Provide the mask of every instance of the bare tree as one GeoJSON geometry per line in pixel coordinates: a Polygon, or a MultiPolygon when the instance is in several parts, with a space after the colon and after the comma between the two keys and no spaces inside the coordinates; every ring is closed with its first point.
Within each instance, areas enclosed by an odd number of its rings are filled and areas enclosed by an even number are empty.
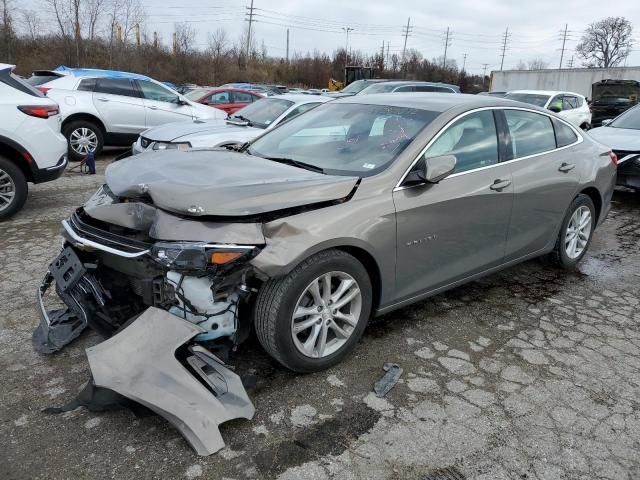
{"type": "Polygon", "coordinates": [[[537,58],[530,60],[528,63],[528,69],[531,70],[542,70],[547,68],[549,64],[541,58],[537,58]]]}
{"type": "Polygon", "coordinates": [[[63,37],[68,37],[71,27],[69,21],[70,15],[71,15],[69,3],[62,0],[44,0],[45,2],[50,8],[55,17],[56,23],[58,27],[60,35],[63,37]]]}
{"type": "Polygon", "coordinates": [[[229,43],[226,31],[222,29],[218,29],[213,33],[209,33],[209,45],[208,52],[211,58],[213,74],[213,84],[216,85],[219,74],[223,68],[228,53],[229,43]]]}
{"type": "Polygon", "coordinates": [[[517,70],[525,70],[527,69],[527,65],[523,60],[519,60],[519,61],[515,68],[517,70]]]}
{"type": "Polygon", "coordinates": [[[183,55],[191,53],[193,48],[196,36],[196,31],[189,23],[179,23],[175,25],[174,46],[174,53],[183,55]]]}
{"type": "Polygon", "coordinates": [[[35,41],[42,33],[42,23],[41,19],[38,14],[36,10],[22,10],[21,15],[21,21],[22,27],[31,41],[35,41]]]}
{"type": "Polygon", "coordinates": [[[84,14],[86,25],[87,38],[92,41],[95,40],[98,34],[98,25],[105,8],[105,0],[87,0],[84,10],[84,14]]]}
{"type": "Polygon", "coordinates": [[[1,30],[3,42],[3,52],[7,59],[11,61],[12,55],[12,40],[14,35],[13,26],[13,19],[11,15],[12,7],[12,0],[1,0],[2,12],[2,21],[1,30]]]}
{"type": "Polygon", "coordinates": [[[633,29],[631,22],[623,17],[609,17],[594,23],[590,24],[583,36],[580,44],[576,47],[576,51],[586,62],[587,66],[607,68],[617,66],[630,54],[633,43],[632,33],[633,29]]]}

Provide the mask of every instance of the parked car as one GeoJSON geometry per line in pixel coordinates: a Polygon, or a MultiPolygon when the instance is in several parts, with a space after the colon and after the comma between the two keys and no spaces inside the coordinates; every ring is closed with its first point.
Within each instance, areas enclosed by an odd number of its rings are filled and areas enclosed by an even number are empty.
{"type": "Polygon", "coordinates": [[[364,79],[360,80],[357,80],[351,83],[341,90],[336,92],[330,92],[323,95],[329,96],[334,98],[338,98],[355,95],[369,86],[376,83],[385,82],[390,80],[382,79],[364,79]]]}
{"type": "Polygon", "coordinates": [[[225,119],[226,112],[193,102],[155,80],[143,78],[134,74],[113,76],[93,75],[78,76],[72,74],[62,76],[37,86],[61,106],[62,131],[69,143],[69,156],[71,160],[82,160],[89,151],[99,155],[104,145],[121,146],[130,144],[146,128],[170,122],[198,119],[225,119]]]}
{"type": "Polygon", "coordinates": [[[414,92],[426,92],[449,93],[460,93],[460,88],[456,85],[418,81],[387,81],[389,82],[376,83],[368,86],[356,94],[359,95],[364,95],[378,93],[391,93],[414,92]]]}
{"type": "Polygon", "coordinates": [[[67,164],[66,149],[66,141],[60,132],[60,122],[59,107],[60,106],[13,73],[14,65],[0,64],[0,142],[0,220],[7,218],[21,209],[27,198],[28,182],[40,183],[57,179],[63,172],[67,164]]]}
{"type": "Polygon", "coordinates": [[[263,98],[239,110],[228,118],[226,122],[212,121],[208,122],[172,123],[145,131],[132,146],[132,153],[136,154],[151,150],[202,148],[240,144],[247,142],[257,137],[265,132],[298,115],[330,100],[328,98],[297,94],[285,94],[280,96],[263,98]]]}
{"type": "Polygon", "coordinates": [[[626,110],[637,104],[640,98],[640,82],[633,80],[620,80],[606,79],[592,84],[592,92],[590,109],[592,113],[592,126],[600,126],[604,120],[613,119],[626,110]]]}
{"type": "Polygon", "coordinates": [[[602,121],[603,126],[590,130],[590,134],[594,139],[611,148],[618,158],[617,184],[640,191],[640,105],[636,105],[612,120],[606,120],[602,121]]]}
{"type": "Polygon", "coordinates": [[[76,77],[92,77],[127,78],[134,79],[151,80],[150,77],[140,74],[128,72],[112,70],[59,66],[52,70],[34,70],[31,75],[26,81],[31,85],[37,88],[46,94],[48,89],[47,87],[39,87],[44,84],[60,78],[71,76],[76,77]]]}
{"type": "Polygon", "coordinates": [[[478,95],[483,95],[497,97],[501,98],[505,96],[508,92],[504,91],[493,91],[491,92],[479,92],[478,95]]]}
{"type": "Polygon", "coordinates": [[[184,96],[190,100],[202,104],[211,106],[224,111],[228,114],[233,114],[238,110],[262,98],[263,95],[245,90],[229,88],[220,88],[200,87],[189,92],[184,96]]]}
{"type": "Polygon", "coordinates": [[[531,104],[553,111],[570,122],[584,130],[591,128],[591,123],[592,115],[585,97],[579,94],[570,92],[530,90],[518,90],[507,93],[503,98],[531,104]]]}
{"type": "MultiPolygon", "coordinates": [[[[531,258],[547,255],[563,268],[574,268],[587,253],[595,228],[608,216],[617,167],[611,151],[567,121],[532,105],[469,95],[382,95],[347,98],[323,104],[258,137],[241,151],[214,149],[148,153],[113,163],[106,171],[106,185],[63,223],[64,249],[49,267],[49,275],[38,291],[42,294],[55,282],[74,317],[109,335],[136,316],[170,321],[172,316],[198,325],[191,335],[168,338],[171,358],[179,345],[198,334],[212,342],[238,343],[253,329],[265,350],[284,366],[299,372],[319,371],[339,362],[355,347],[371,315],[383,314],[531,258]],[[73,264],[73,279],[64,272],[73,264]]],[[[154,352],[160,337],[140,329],[134,338],[145,338],[145,351],[154,352]]],[[[48,311],[42,305],[42,331],[49,332],[48,311]]],[[[128,327],[118,334],[119,342],[127,342],[128,327]]]]}

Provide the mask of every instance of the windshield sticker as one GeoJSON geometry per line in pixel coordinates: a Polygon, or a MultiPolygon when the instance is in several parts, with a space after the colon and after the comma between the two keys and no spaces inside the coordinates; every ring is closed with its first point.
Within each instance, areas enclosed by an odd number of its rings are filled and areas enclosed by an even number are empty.
{"type": "Polygon", "coordinates": [[[362,165],[362,168],[370,169],[374,169],[376,166],[375,164],[367,163],[366,163],[362,165]]]}

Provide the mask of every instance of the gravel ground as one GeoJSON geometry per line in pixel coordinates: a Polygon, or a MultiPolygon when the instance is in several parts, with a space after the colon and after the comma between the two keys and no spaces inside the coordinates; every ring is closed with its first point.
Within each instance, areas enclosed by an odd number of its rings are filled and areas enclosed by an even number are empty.
{"type": "MultiPolygon", "coordinates": [[[[428,479],[447,471],[467,479],[638,479],[640,470],[640,195],[616,191],[613,209],[606,223],[597,232],[589,254],[579,271],[568,274],[532,261],[372,321],[355,354],[342,364],[324,373],[296,376],[270,361],[254,339],[241,347],[232,360],[239,372],[258,375],[257,386],[249,392],[258,412],[252,421],[232,421],[221,428],[228,447],[209,457],[197,457],[179,434],[158,416],[136,418],[127,410],[93,414],[82,408],[58,416],[42,413],[43,408],[69,402],[90,375],[83,349],[100,341],[88,332],[58,355],[42,356],[31,350],[30,336],[38,321],[34,294],[48,262],[60,249],[59,222],[101,184],[104,178],[68,172],[59,181],[32,187],[25,210],[0,227],[0,479],[157,479],[200,478],[223,479],[428,479]],[[404,370],[400,383],[382,400],[370,393],[386,361],[398,362],[404,370]]],[[[102,173],[110,155],[98,164],[102,173]]]]}

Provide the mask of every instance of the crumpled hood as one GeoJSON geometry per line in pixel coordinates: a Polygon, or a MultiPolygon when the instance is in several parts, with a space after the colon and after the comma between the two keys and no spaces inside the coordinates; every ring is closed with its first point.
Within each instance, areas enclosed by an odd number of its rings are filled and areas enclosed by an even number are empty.
{"type": "Polygon", "coordinates": [[[157,207],[183,215],[198,216],[207,215],[227,217],[238,217],[255,215],[295,207],[342,199],[349,195],[358,181],[358,177],[332,176],[278,163],[258,157],[226,150],[192,150],[182,152],[178,151],[148,152],[113,163],[106,170],[106,182],[112,192],[121,197],[136,198],[147,194],[157,207]]]}
{"type": "Polygon", "coordinates": [[[216,131],[222,127],[229,126],[224,119],[216,119],[214,120],[202,120],[175,122],[165,124],[149,129],[142,133],[144,137],[154,141],[159,141],[166,142],[173,141],[185,135],[197,135],[203,133],[216,131]]]}
{"type": "Polygon", "coordinates": [[[632,129],[626,129],[603,126],[590,130],[589,134],[599,142],[604,144],[615,150],[632,151],[636,151],[640,152],[640,131],[632,129]]]}

